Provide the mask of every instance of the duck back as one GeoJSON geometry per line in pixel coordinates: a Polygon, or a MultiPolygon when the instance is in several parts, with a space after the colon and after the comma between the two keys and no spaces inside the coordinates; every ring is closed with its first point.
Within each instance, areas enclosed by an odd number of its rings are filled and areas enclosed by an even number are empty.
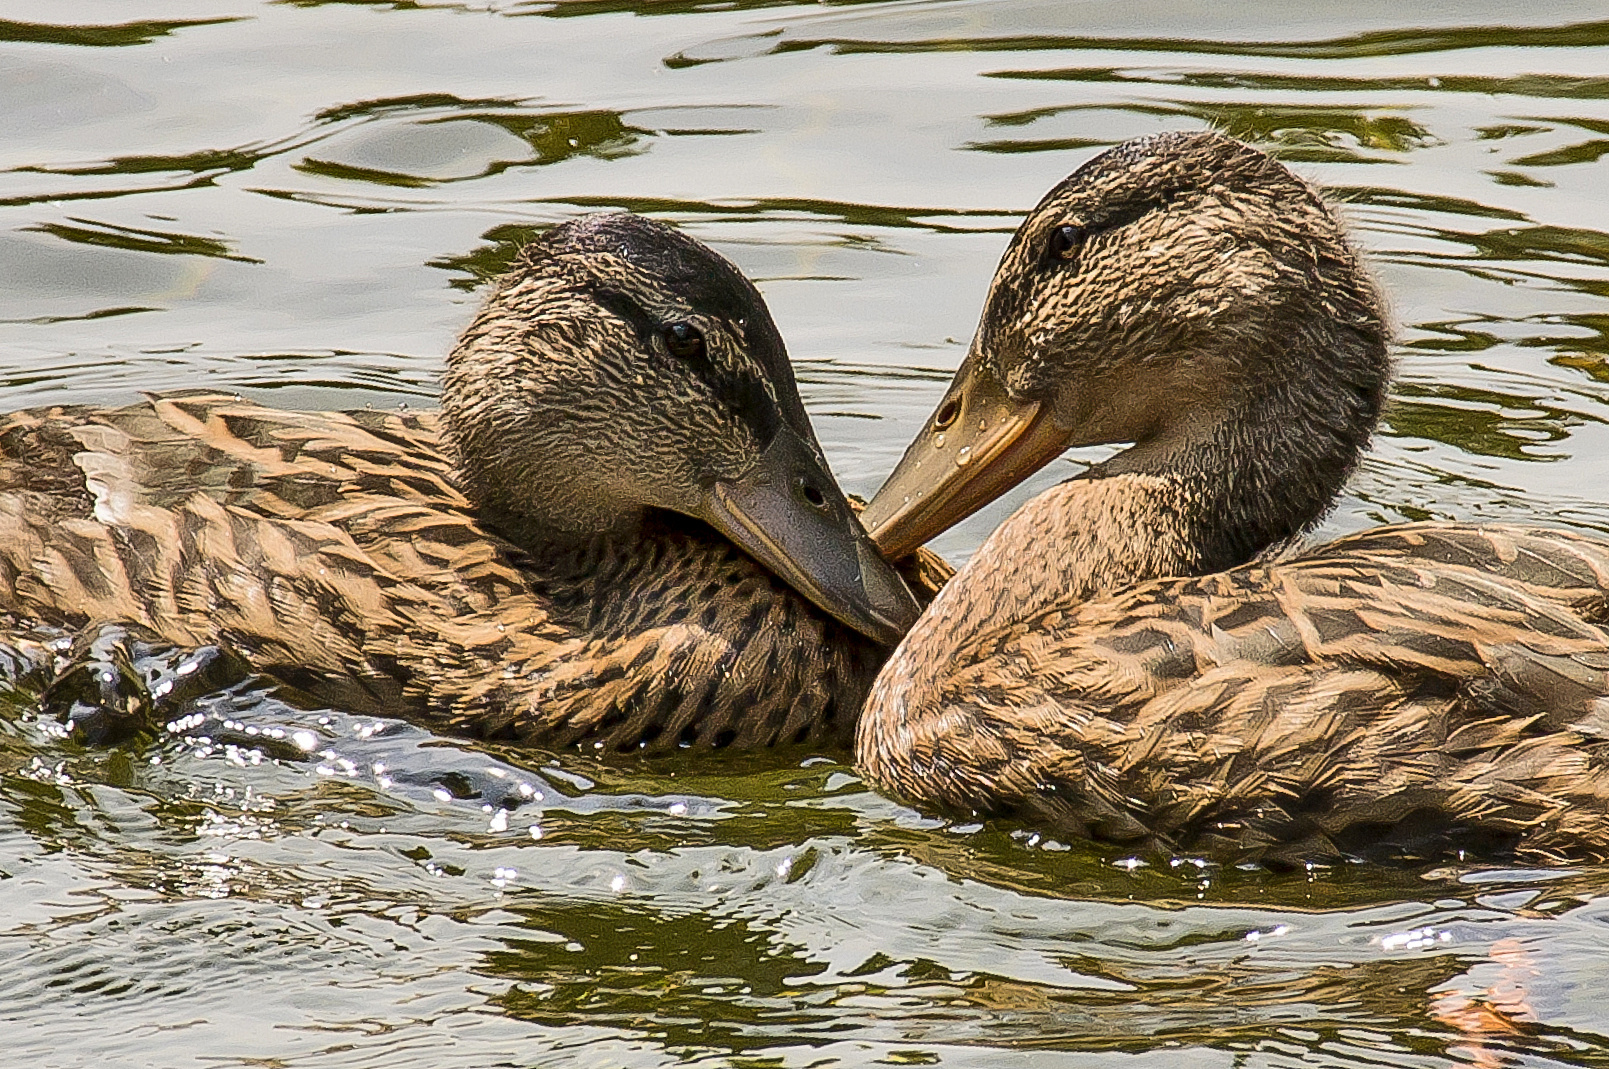
{"type": "Polygon", "coordinates": [[[1252,564],[1205,576],[1157,580],[1040,613],[979,635],[959,652],[941,690],[907,725],[921,737],[901,754],[939,775],[889,767],[872,773],[879,782],[916,781],[953,808],[1014,812],[1047,826],[1150,849],[1297,861],[1357,855],[1501,850],[1539,859],[1609,857],[1609,543],[1569,532],[1493,525],[1409,524],[1372,530],[1319,547],[1300,559],[1252,564]]]}

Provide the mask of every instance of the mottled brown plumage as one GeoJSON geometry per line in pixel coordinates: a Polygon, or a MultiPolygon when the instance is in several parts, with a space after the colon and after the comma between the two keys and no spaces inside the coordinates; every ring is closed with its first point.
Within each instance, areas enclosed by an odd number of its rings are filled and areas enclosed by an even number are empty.
{"type": "Polygon", "coordinates": [[[842,623],[732,543],[734,537],[811,584],[810,597],[881,637],[897,635],[910,594],[881,564],[819,456],[778,335],[758,294],[726,260],[672,229],[629,215],[609,215],[557,227],[523,254],[453,350],[444,389],[444,414],[282,412],[218,393],[174,394],[112,411],[71,406],[16,413],[0,422],[0,606],[14,621],[77,628],[108,622],[136,623],[181,646],[222,642],[259,670],[324,703],[357,712],[404,716],[448,730],[554,747],[626,749],[845,741],[886,647],[842,623]]]}
{"type": "Polygon", "coordinates": [[[872,782],[917,802],[964,813],[1016,815],[1038,825],[1143,851],[1183,851],[1294,862],[1360,855],[1499,850],[1536,858],[1609,858],[1609,542],[1563,531],[1429,522],[1382,528],[1274,559],[1264,552],[1310,526],[1330,505],[1375,427],[1390,369],[1381,301],[1333,214],[1310,188],[1263,154],[1212,133],[1144,138],[1099,156],[1052,191],[1023,223],[1000,265],[973,348],[944,402],[865,514],[884,550],[903,551],[1007,488],[1070,445],[1124,440],[1133,446],[1032,500],[1004,523],[937,597],[880,673],[859,728],[856,759],[872,782]]]}

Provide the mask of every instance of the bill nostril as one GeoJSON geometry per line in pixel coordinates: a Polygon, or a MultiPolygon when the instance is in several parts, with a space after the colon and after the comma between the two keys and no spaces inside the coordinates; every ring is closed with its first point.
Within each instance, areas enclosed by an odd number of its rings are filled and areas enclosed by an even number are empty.
{"type": "Polygon", "coordinates": [[[828,498],[820,489],[801,477],[797,481],[796,486],[799,494],[808,505],[819,511],[826,511],[828,504],[828,498]]]}
{"type": "Polygon", "coordinates": [[[936,430],[944,430],[954,423],[959,414],[961,406],[960,398],[952,398],[943,405],[934,417],[933,425],[936,430]]]}

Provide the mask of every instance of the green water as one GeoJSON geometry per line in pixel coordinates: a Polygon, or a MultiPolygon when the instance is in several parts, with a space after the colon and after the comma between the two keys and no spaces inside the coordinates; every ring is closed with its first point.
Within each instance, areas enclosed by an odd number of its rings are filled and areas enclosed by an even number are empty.
{"type": "MultiPolygon", "coordinates": [[[[0,410],[60,401],[124,402],[142,390],[222,386],[286,407],[430,405],[441,358],[489,278],[536,229],[595,207],[628,207],[677,222],[758,279],[793,352],[808,406],[846,489],[874,491],[959,361],[996,259],[1023,209],[1099,147],[1158,129],[1215,126],[1276,152],[1343,200],[1400,319],[1400,379],[1384,433],[1326,529],[1332,532],[1409,517],[1535,518],[1609,531],[1609,11],[1600,0],[1540,4],[982,0],[922,3],[107,0],[0,0],[0,410]]],[[[1347,866],[1288,875],[1174,864],[1134,868],[1107,850],[1043,840],[1022,829],[944,825],[868,793],[841,760],[600,766],[576,757],[482,749],[394,723],[292,709],[250,692],[208,702],[209,719],[141,747],[86,752],[64,743],[15,696],[0,715],[0,1063],[33,1066],[355,1067],[942,1064],[956,1066],[1609,1065],[1609,871],[1347,866]]],[[[1010,502],[948,534],[940,549],[964,557],[1010,502]]],[[[1013,502],[1099,456],[1091,450],[1040,475],[1013,502]]]]}

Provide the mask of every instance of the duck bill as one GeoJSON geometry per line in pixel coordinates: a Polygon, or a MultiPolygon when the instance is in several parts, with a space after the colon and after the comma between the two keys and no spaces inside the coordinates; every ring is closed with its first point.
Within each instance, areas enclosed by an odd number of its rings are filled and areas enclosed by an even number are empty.
{"type": "Polygon", "coordinates": [[[884,645],[893,647],[911,626],[921,610],[912,593],[865,532],[839,487],[813,449],[786,425],[779,430],[755,469],[742,479],[717,482],[706,496],[701,517],[768,569],[833,617],[884,645]]]}
{"type": "Polygon", "coordinates": [[[1072,434],[1055,426],[1045,405],[1013,400],[974,347],[959,369],[946,395],[860,518],[873,539],[889,558],[902,557],[1019,484],[1066,449],[1072,434]]]}

